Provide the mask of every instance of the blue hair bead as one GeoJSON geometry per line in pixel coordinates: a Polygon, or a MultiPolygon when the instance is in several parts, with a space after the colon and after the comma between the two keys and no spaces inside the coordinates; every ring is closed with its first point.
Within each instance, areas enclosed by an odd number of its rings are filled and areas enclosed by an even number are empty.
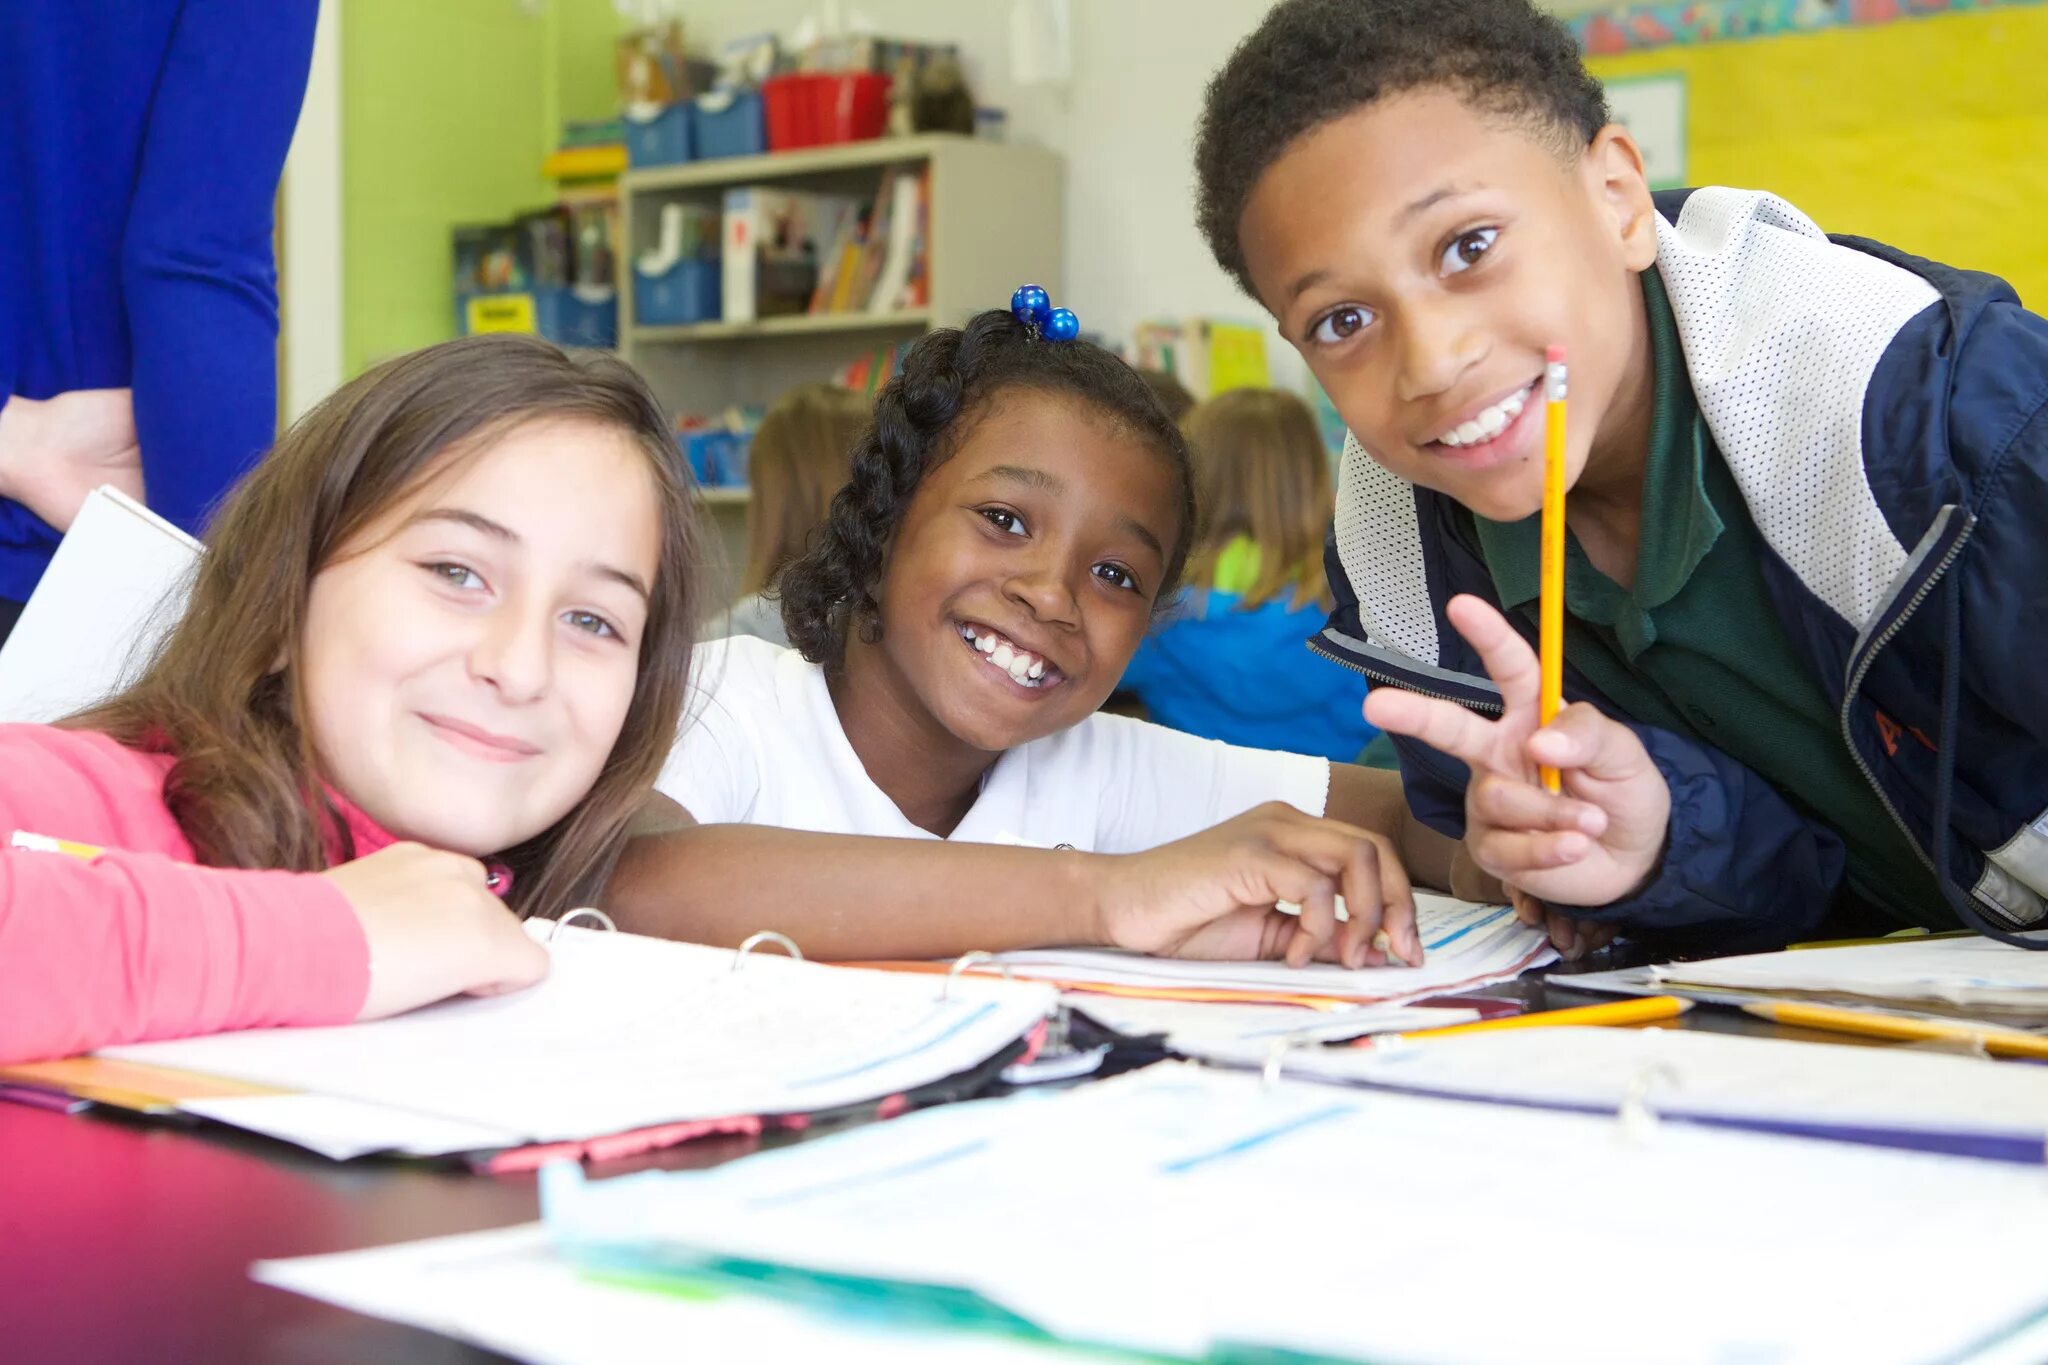
{"type": "Polygon", "coordinates": [[[1067,342],[1075,339],[1079,332],[1078,318],[1070,309],[1062,308],[1053,308],[1043,324],[1043,335],[1048,341],[1067,342]]]}
{"type": "Polygon", "coordinates": [[[1028,327],[1044,327],[1052,313],[1049,294],[1043,287],[1036,284],[1025,284],[1014,291],[1011,302],[1011,312],[1018,322],[1028,327]]]}

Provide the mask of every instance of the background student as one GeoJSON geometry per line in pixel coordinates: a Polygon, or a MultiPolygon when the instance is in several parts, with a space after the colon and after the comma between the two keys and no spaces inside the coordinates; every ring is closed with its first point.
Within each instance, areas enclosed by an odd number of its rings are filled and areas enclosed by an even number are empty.
{"type": "Polygon", "coordinates": [[[696,537],[686,473],[665,416],[632,371],[612,359],[574,360],[536,339],[490,335],[446,344],[381,365],[312,410],[235,492],[214,525],[188,609],[143,676],[105,704],[58,726],[0,725],[0,830],[43,837],[0,852],[0,1062],[65,1055],[109,1044],[255,1026],[333,1024],[390,1014],[457,992],[495,992],[534,982],[547,963],[517,917],[555,915],[595,897],[675,733],[691,645],[696,537]],[[34,846],[52,839],[100,847],[72,856],[34,846]]]}
{"type": "Polygon", "coordinates": [[[867,397],[828,383],[802,385],[783,395],[765,414],[752,440],[748,461],[750,492],[746,518],[747,556],[735,603],[706,629],[705,639],[744,634],[787,646],[779,605],[771,593],[778,573],[804,552],[808,538],[823,521],[831,497],[846,481],[852,449],[869,417],[867,397]]]}
{"type": "Polygon", "coordinates": [[[1824,932],[1967,924],[2000,937],[2043,918],[2048,877],[2048,676],[2023,652],[2048,629],[2048,541],[2048,329],[2004,284],[1860,239],[1833,238],[1774,195],[1718,188],[1651,197],[1640,153],[1560,23],[1520,0],[1283,0],[1210,83],[1196,153],[1202,228],[1218,261],[1267,307],[1337,406],[1356,441],[1340,476],[1332,618],[1317,647],[1372,674],[1369,717],[1397,735],[1410,802],[1439,829],[1462,832],[1478,864],[1551,907],[1553,934],[1569,954],[1618,925],[1713,950],[1765,947],[1824,932]],[[1532,681],[1545,350],[1569,352],[1565,711],[1539,730],[1532,681]],[[1563,771],[1563,795],[1540,789],[1538,764],[1563,771]]]}
{"type": "Polygon", "coordinates": [[[1321,560],[1332,500],[1328,460],[1313,416],[1304,400],[1278,389],[1229,390],[1196,406],[1181,423],[1190,444],[1203,527],[1186,572],[1190,587],[1135,653],[1119,687],[1143,703],[1150,719],[1178,730],[1239,745],[1354,760],[1376,732],[1360,711],[1367,689],[1363,676],[1323,659],[1297,660],[1302,641],[1319,631],[1331,605],[1321,560]]]}

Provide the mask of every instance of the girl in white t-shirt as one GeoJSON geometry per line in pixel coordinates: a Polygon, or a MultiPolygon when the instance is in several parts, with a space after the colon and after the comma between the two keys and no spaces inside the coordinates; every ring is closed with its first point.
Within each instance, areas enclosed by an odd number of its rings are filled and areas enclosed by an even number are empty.
{"type": "Polygon", "coordinates": [[[877,400],[874,425],[855,449],[852,474],[808,554],[785,570],[779,586],[793,651],[744,638],[701,647],[691,713],[658,786],[688,814],[682,828],[635,841],[609,898],[630,927],[717,943],[774,927],[822,958],[937,956],[966,950],[1096,942],[1189,956],[1331,958],[1354,965],[1420,956],[1405,868],[1432,885],[1448,885],[1456,844],[1410,818],[1395,775],[1205,740],[1099,711],[1178,578],[1195,525],[1187,446],[1142,379],[1106,350],[1070,339],[1020,290],[1016,316],[996,310],[921,339],[877,400]],[[889,838],[834,840],[792,860],[787,843],[749,842],[737,824],[889,838]],[[761,922],[758,887],[767,857],[782,904],[773,924],[761,922]],[[1343,895],[1350,921],[1338,928],[1333,901],[1343,895]],[[1273,909],[1283,899],[1303,907],[1299,919],[1273,909]]]}

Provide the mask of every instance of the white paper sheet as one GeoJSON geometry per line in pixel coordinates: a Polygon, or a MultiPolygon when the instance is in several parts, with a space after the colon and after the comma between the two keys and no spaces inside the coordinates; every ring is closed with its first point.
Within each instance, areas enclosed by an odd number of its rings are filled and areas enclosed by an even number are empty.
{"type": "Polygon", "coordinates": [[[705,1300],[631,1290],[591,1279],[553,1249],[542,1226],[536,1224],[365,1251],[256,1263],[251,1273],[258,1281],[352,1310],[434,1331],[540,1365],[636,1365],[640,1362],[831,1361],[838,1365],[1012,1365],[1040,1365],[1072,1355],[1020,1342],[892,1331],[818,1317],[757,1298],[728,1296],[705,1300]]]}
{"type": "Polygon", "coordinates": [[[90,493],[0,652],[0,722],[49,723],[105,698],[127,681],[183,609],[186,580],[203,550],[199,542],[115,490],[103,486],[90,493]]]}
{"type": "Polygon", "coordinates": [[[1281,1038],[1298,1041],[1338,1041],[1371,1035],[1451,1026],[1477,1020],[1479,1011],[1464,1008],[1386,1005],[1347,1006],[1324,1011],[1305,1007],[1208,1003],[1075,993],[1065,997],[1068,1004],[1122,1033],[1139,1036],[1163,1034],[1169,1047],[1186,1055],[1203,1056],[1210,1049],[1237,1045],[1262,1048],[1281,1038]]]}
{"type": "MultiPolygon", "coordinates": [[[[2048,1012],[2048,953],[2031,951],[1982,937],[1900,939],[1886,943],[1749,955],[1650,968],[1656,980],[1699,986],[1770,992],[1813,992],[1906,1003],[1933,1002],[1963,1008],[2048,1012]]],[[[2048,930],[2027,936],[2048,941],[2048,930]]]]}
{"type": "Polygon", "coordinates": [[[1169,990],[1208,989],[1324,997],[1368,1003],[1396,1003],[1501,981],[1557,959],[1541,930],[1519,924],[1509,907],[1476,904],[1427,893],[1417,893],[1417,923],[1426,958],[1420,967],[1393,966],[1352,970],[1320,963],[1296,969],[1278,962],[1212,962],[1166,959],[1116,951],[1053,949],[998,954],[996,959],[1022,978],[1169,990]]]}
{"type": "MultiPolygon", "coordinates": [[[[1548,1027],[1465,1034],[1387,1049],[1298,1049],[1282,1059],[1285,1076],[1373,1084],[1442,1093],[1614,1110],[1631,1098],[1660,1113],[1777,1123],[1832,1125],[1933,1134],[1992,1135],[2023,1140],[2037,1159],[2048,1159],[2048,1068],[1888,1047],[1843,1046],[1685,1030],[1548,1027]]],[[[1231,1059],[1247,1067],[1263,1067],[1268,1054],[1261,1048],[1241,1046],[1231,1059]]]]}
{"type": "Polygon", "coordinates": [[[1067,1336],[1185,1355],[1231,1342],[1400,1362],[1863,1362],[1867,1365],[1944,1359],[2005,1335],[2048,1309],[2037,1250],[2048,1215],[2048,1184],[2039,1168],[1668,1124],[1637,1138],[1610,1119],[1316,1086],[1165,1065],[1061,1095],[950,1107],[695,1173],[652,1173],[587,1184],[573,1168],[550,1168],[543,1181],[550,1227],[577,1256],[639,1247],[670,1258],[709,1253],[970,1289],[1067,1336]],[[1591,1183],[1613,1192],[1594,1217],[1544,1221],[1536,1256],[1474,1255],[1474,1231],[1591,1183]]]}
{"type": "MultiPolygon", "coordinates": [[[[262,1030],[109,1049],[102,1054],[395,1110],[388,1145],[413,1151],[428,1145],[421,1119],[519,1135],[526,1142],[574,1140],[686,1120],[819,1111],[900,1093],[979,1065],[1029,1030],[1055,1005],[1055,993],[1045,986],[977,979],[945,983],[933,978],[816,965],[758,952],[738,964],[730,951],[571,927],[557,933],[550,974],[539,986],[506,996],[451,1001],[389,1020],[336,1028],[262,1030]]],[[[369,1141],[375,1131],[350,1114],[350,1140],[369,1141]]]]}

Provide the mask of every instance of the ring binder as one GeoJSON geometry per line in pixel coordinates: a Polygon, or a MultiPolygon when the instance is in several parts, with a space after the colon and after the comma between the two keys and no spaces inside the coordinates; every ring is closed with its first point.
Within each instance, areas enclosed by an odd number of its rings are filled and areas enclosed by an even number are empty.
{"type": "Polygon", "coordinates": [[[560,929],[580,917],[586,917],[601,925],[605,931],[617,932],[616,924],[606,912],[592,907],[579,907],[570,910],[552,922],[543,942],[551,944],[560,929]]]}
{"type": "Polygon", "coordinates": [[[805,960],[801,951],[789,937],[774,931],[760,931],[746,937],[736,949],[731,970],[735,972],[739,971],[747,955],[756,947],[764,943],[771,943],[781,946],[789,956],[798,961],[805,960]]]}
{"type": "Polygon", "coordinates": [[[979,962],[995,963],[1005,981],[1014,981],[1015,977],[1009,965],[999,960],[994,954],[980,950],[972,950],[962,955],[953,962],[948,970],[939,998],[941,1002],[949,1001],[954,983],[969,967],[979,962]]]}

